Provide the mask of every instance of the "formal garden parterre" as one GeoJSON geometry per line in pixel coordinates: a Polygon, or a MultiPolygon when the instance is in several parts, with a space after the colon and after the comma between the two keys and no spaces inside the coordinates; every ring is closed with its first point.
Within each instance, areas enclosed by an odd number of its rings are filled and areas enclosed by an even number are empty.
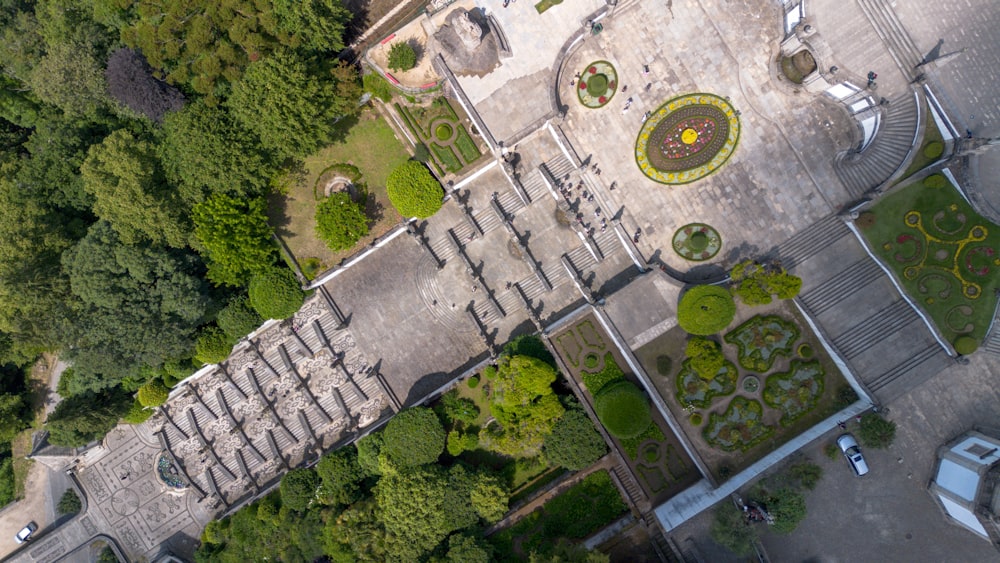
{"type": "Polygon", "coordinates": [[[699,477],[698,470],[682,445],[640,385],[636,375],[630,372],[620,352],[595,316],[589,315],[553,335],[553,344],[575,379],[583,385],[585,398],[590,404],[646,493],[654,503],[662,502],[694,483],[699,477]]]}
{"type": "Polygon", "coordinates": [[[738,113],[726,99],[713,94],[696,93],[681,96],[667,101],[651,114],[640,129],[635,146],[635,159],[642,172],[653,181],[665,184],[684,184],[696,181],[712,173],[722,166],[735,150],[739,139],[740,127],[738,113]]]}
{"type": "Polygon", "coordinates": [[[618,86],[618,75],[613,65],[607,61],[601,60],[590,63],[578,76],[576,88],[577,95],[581,104],[588,108],[594,109],[602,107],[609,103],[616,93],[618,86]]]}
{"type": "Polygon", "coordinates": [[[968,353],[981,343],[991,323],[997,301],[996,291],[1000,286],[1000,227],[989,222],[975,211],[943,175],[934,174],[920,181],[913,182],[888,196],[858,217],[856,224],[882,262],[889,268],[918,306],[926,311],[944,337],[964,353],[968,353]]]}
{"type": "Polygon", "coordinates": [[[396,103],[395,108],[412,134],[416,137],[418,144],[428,148],[428,163],[441,175],[458,172],[478,159],[482,153],[479,147],[466,128],[466,119],[461,118],[447,98],[437,97],[427,104],[421,105],[396,103]]]}
{"type": "Polygon", "coordinates": [[[692,445],[718,481],[724,481],[779,446],[852,402],[856,397],[830,358],[821,352],[822,348],[790,301],[778,301],[755,308],[737,303],[735,319],[708,336],[693,336],[677,326],[634,351],[636,356],[692,445]],[[691,346],[692,340],[700,341],[698,346],[691,346]]]}
{"type": "Polygon", "coordinates": [[[722,239],[718,232],[709,225],[701,223],[690,223],[679,228],[675,233],[672,240],[672,247],[676,253],[687,260],[696,262],[708,260],[717,255],[722,246],[722,239]]]}

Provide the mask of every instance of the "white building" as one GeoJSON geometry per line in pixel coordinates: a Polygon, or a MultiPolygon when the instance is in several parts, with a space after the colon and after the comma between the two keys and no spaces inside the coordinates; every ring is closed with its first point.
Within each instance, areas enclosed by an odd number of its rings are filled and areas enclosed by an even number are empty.
{"type": "Polygon", "coordinates": [[[996,486],[1000,479],[1000,440],[973,429],[938,449],[938,462],[934,476],[929,486],[929,492],[935,499],[950,521],[969,530],[1000,548],[1000,487],[996,486]]]}

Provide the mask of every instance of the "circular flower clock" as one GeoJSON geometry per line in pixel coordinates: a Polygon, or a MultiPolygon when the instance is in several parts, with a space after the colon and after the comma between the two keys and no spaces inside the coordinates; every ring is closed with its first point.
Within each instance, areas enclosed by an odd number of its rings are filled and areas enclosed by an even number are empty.
{"type": "Polygon", "coordinates": [[[607,61],[602,60],[591,63],[580,75],[576,88],[579,100],[585,107],[596,109],[604,106],[611,100],[617,90],[618,80],[615,68],[607,61]]]}
{"type": "Polygon", "coordinates": [[[740,122],[736,111],[727,100],[712,94],[698,93],[681,96],[667,101],[650,115],[641,128],[636,142],[635,153],[636,162],[645,175],[656,182],[666,184],[686,184],[700,179],[714,172],[729,158],[736,148],[740,132],[740,122]]]}

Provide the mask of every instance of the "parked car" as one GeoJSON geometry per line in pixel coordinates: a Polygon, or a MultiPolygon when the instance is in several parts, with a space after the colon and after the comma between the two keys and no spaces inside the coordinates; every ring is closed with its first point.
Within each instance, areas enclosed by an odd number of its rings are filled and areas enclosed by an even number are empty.
{"type": "Polygon", "coordinates": [[[30,522],[15,535],[15,541],[19,544],[23,543],[29,540],[33,533],[37,530],[37,526],[35,522],[30,522]]]}
{"type": "Polygon", "coordinates": [[[837,443],[847,459],[851,467],[858,476],[862,476],[868,473],[869,469],[856,440],[851,434],[844,434],[837,439],[837,443]]]}

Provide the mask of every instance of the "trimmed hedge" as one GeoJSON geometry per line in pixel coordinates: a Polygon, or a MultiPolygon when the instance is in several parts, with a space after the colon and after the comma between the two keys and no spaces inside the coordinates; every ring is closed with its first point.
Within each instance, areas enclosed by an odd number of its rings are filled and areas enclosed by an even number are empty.
{"type": "Polygon", "coordinates": [[[305,296],[296,277],[290,270],[283,268],[273,268],[253,277],[248,290],[250,305],[265,319],[284,319],[289,317],[299,310],[303,304],[305,296]]]}
{"type": "Polygon", "coordinates": [[[954,347],[956,352],[961,355],[969,355],[975,352],[978,348],[978,343],[975,338],[964,335],[957,338],[954,343],[954,347]]]}
{"type": "Polygon", "coordinates": [[[609,433],[621,439],[633,438],[643,433],[652,423],[649,401],[644,392],[630,382],[624,380],[608,385],[594,397],[594,408],[599,418],[609,433]]]}
{"type": "Polygon", "coordinates": [[[351,195],[346,192],[338,192],[330,195],[317,204],[315,214],[317,236],[333,251],[341,251],[352,247],[363,237],[369,234],[368,221],[363,205],[352,200],[351,195]]]}
{"type": "Polygon", "coordinates": [[[429,217],[438,211],[441,207],[443,194],[441,186],[424,165],[417,161],[407,161],[392,171],[386,180],[387,194],[394,207],[405,217],[416,217],[421,219],[429,217]]]}
{"type": "Polygon", "coordinates": [[[145,407],[156,407],[165,403],[169,394],[169,390],[161,380],[157,379],[153,379],[140,387],[138,390],[138,401],[145,407]]]}
{"type": "Polygon", "coordinates": [[[221,362],[227,358],[232,350],[234,341],[220,328],[216,326],[207,326],[201,330],[196,342],[194,359],[205,364],[216,364],[221,362]]]}
{"type": "Polygon", "coordinates": [[[382,449],[392,461],[400,466],[411,467],[436,462],[445,448],[446,433],[436,414],[430,409],[422,407],[416,407],[403,411],[390,420],[382,434],[384,441],[382,449]]]}
{"type": "Polygon", "coordinates": [[[932,174],[923,179],[923,185],[928,188],[939,189],[945,187],[947,183],[946,179],[943,175],[939,174],[932,174]]]}
{"type": "Polygon", "coordinates": [[[732,296],[728,290],[718,286],[702,285],[691,288],[681,297],[678,307],[678,323],[687,333],[705,336],[719,332],[731,323],[735,315],[736,307],[732,296]]]}
{"type": "Polygon", "coordinates": [[[938,141],[931,141],[924,146],[923,152],[924,156],[930,159],[934,159],[938,158],[942,155],[944,150],[944,144],[938,141]]]}

